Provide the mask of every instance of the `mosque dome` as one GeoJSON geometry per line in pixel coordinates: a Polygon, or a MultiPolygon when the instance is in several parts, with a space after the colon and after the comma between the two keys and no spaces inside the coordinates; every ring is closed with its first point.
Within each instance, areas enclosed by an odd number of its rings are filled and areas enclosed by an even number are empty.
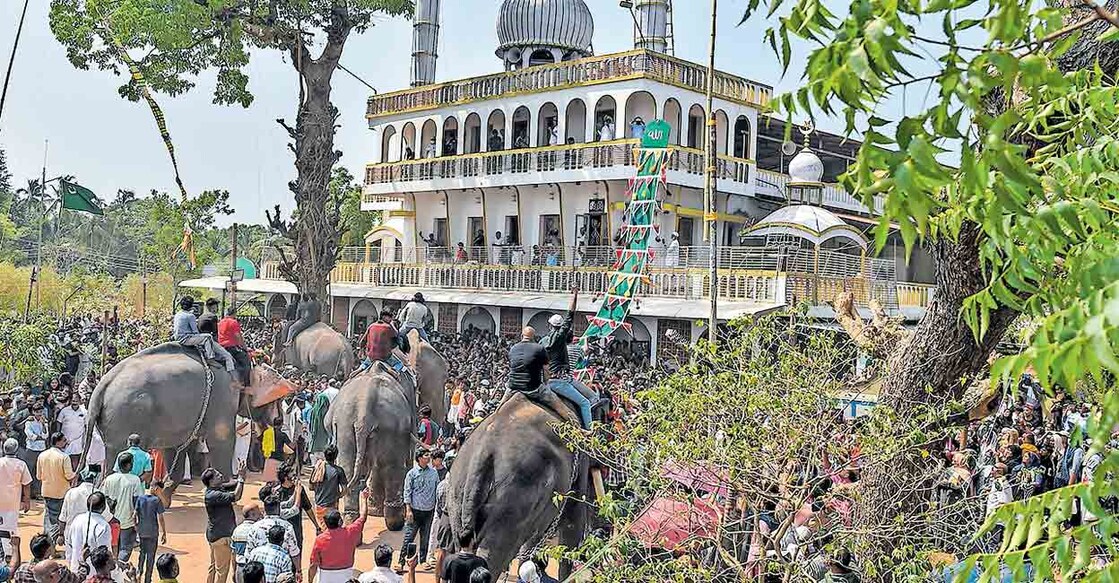
{"type": "Polygon", "coordinates": [[[816,154],[806,147],[799,152],[789,163],[788,170],[790,177],[789,183],[817,183],[821,182],[824,172],[824,165],[822,161],[816,154]]]}
{"type": "Polygon", "coordinates": [[[504,0],[500,10],[497,28],[499,44],[496,54],[512,68],[540,63],[544,61],[558,62],[591,55],[594,27],[592,14],[583,0],[504,0]],[[550,54],[550,58],[542,59],[545,53],[550,54]]]}

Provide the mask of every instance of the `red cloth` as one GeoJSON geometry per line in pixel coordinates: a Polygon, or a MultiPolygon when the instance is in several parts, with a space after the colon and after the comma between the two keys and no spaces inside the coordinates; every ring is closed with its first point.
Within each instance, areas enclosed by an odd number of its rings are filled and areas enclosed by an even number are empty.
{"type": "Polygon", "coordinates": [[[324,531],[315,538],[310,557],[310,564],[315,565],[320,569],[333,570],[352,568],[354,564],[354,556],[357,546],[361,543],[362,533],[365,523],[365,517],[361,517],[349,525],[334,529],[328,529],[324,531]]]}
{"type": "Polygon", "coordinates": [[[240,322],[235,318],[227,316],[221,319],[218,324],[218,343],[223,347],[227,348],[241,345],[238,340],[242,332],[240,322]]]}
{"type": "Polygon", "coordinates": [[[387,361],[391,353],[397,333],[395,329],[389,324],[378,321],[371,324],[368,328],[366,336],[366,352],[369,358],[374,361],[387,361]]]}

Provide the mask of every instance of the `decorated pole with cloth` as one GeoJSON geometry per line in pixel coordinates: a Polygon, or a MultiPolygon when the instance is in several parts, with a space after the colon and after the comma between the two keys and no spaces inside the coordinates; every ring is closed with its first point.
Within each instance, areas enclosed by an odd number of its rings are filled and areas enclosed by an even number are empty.
{"type": "Polygon", "coordinates": [[[588,367],[586,346],[593,340],[607,338],[620,328],[628,331],[630,327],[626,320],[643,284],[649,284],[648,268],[654,254],[652,246],[659,236],[655,220],[662,208],[662,193],[666,188],[665,172],[669,153],[668,146],[670,127],[665,120],[655,120],[646,126],[637,155],[637,173],[628,186],[629,199],[618,234],[621,248],[615,251],[616,259],[608,279],[606,294],[596,314],[587,318],[590,324],[579,341],[584,356],[578,364],[576,377],[586,385],[594,381],[594,370],[588,367]]]}

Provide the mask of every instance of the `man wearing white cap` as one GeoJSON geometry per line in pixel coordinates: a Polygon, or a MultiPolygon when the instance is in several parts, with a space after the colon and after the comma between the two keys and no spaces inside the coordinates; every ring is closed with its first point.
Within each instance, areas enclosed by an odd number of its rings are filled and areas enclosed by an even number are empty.
{"type": "Polygon", "coordinates": [[[541,341],[547,355],[550,381],[547,385],[553,392],[575,404],[579,411],[581,421],[585,429],[589,429],[592,421],[592,401],[575,384],[569,359],[568,346],[573,340],[573,325],[578,299],[578,288],[574,288],[572,301],[566,317],[555,314],[549,320],[552,330],[541,341]]]}
{"type": "Polygon", "coordinates": [[[665,262],[667,267],[673,268],[679,265],[680,248],[679,239],[679,234],[675,232],[671,236],[670,241],[666,247],[666,255],[665,262]]]}
{"type": "Polygon", "coordinates": [[[8,438],[3,444],[3,456],[0,460],[0,532],[5,532],[12,536],[18,536],[18,517],[20,512],[27,512],[30,508],[30,487],[32,480],[28,467],[25,462],[16,456],[20,443],[14,438],[8,438]]]}

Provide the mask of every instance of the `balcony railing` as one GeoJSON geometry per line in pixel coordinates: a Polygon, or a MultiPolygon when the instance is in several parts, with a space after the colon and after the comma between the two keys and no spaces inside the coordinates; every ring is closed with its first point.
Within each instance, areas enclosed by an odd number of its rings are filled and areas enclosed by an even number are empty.
{"type": "MultiPolygon", "coordinates": [[[[828,183],[823,186],[822,201],[824,206],[871,214],[869,209],[858,199],[850,194],[841,185],[828,183]]],[[[782,196],[786,196],[789,176],[768,170],[757,169],[755,191],[759,193],[765,193],[767,188],[782,196]]],[[[876,196],[874,214],[881,214],[883,208],[884,200],[883,196],[876,196]]]]}
{"type": "MultiPolygon", "coordinates": [[[[500,175],[513,175],[544,172],[594,170],[618,167],[634,167],[637,140],[616,140],[610,142],[582,143],[557,146],[491,152],[373,164],[366,166],[365,184],[370,185],[441,179],[469,178],[500,175]]],[[[675,171],[700,176],[704,170],[704,153],[700,150],[672,146],[666,167],[668,171],[675,171]]],[[[719,156],[716,169],[719,180],[744,184],[749,184],[752,161],[725,156],[719,156]]],[[[364,203],[381,203],[384,194],[365,194],[364,203]]]]}
{"type": "MultiPolygon", "coordinates": [[[[705,67],[660,53],[642,50],[636,50],[547,65],[536,66],[518,70],[375,95],[368,100],[367,118],[434,109],[449,105],[543,91],[632,79],[649,79],[699,92],[705,92],[707,73],[705,67]]],[[[715,97],[758,107],[766,106],[772,95],[772,87],[718,71],[714,81],[715,97]]]]}
{"type": "MultiPolygon", "coordinates": [[[[332,282],[387,287],[407,287],[472,290],[484,292],[566,293],[576,281],[587,293],[604,294],[616,251],[609,247],[543,247],[527,252],[516,246],[465,248],[399,248],[387,251],[354,247],[344,249],[332,276],[332,282]]],[[[823,250],[817,254],[811,250],[745,247],[720,248],[718,297],[736,301],[825,303],[841,291],[853,292],[857,302],[864,305],[875,298],[889,308],[926,306],[932,296],[932,286],[894,281],[893,261],[823,250]]],[[[676,252],[657,252],[650,266],[650,275],[639,295],[696,300],[711,297],[707,248],[685,247],[676,252]]],[[[274,257],[266,256],[262,272],[265,279],[280,279],[274,257]]]]}

